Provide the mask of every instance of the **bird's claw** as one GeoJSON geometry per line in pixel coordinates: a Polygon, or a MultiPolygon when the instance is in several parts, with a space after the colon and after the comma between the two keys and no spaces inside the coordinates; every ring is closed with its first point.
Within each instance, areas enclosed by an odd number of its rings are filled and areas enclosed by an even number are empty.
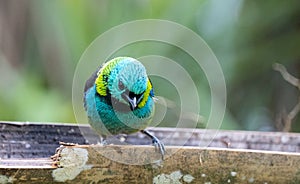
{"type": "Polygon", "coordinates": [[[161,154],[162,158],[162,160],[164,160],[165,150],[164,144],[158,139],[155,137],[152,139],[152,142],[156,149],[157,148],[161,154]]]}
{"type": "Polygon", "coordinates": [[[162,157],[162,160],[164,160],[165,150],[164,144],[156,137],[150,133],[150,132],[146,130],[142,130],[141,132],[148,136],[152,139],[152,142],[155,147],[156,148],[158,149],[162,157]]]}

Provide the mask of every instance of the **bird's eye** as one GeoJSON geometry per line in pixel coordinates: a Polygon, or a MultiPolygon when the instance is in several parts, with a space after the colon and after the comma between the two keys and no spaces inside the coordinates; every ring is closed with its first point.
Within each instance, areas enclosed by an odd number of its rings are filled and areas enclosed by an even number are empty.
{"type": "Polygon", "coordinates": [[[122,83],[124,82],[119,81],[118,86],[120,90],[124,90],[125,88],[124,84],[122,83]]]}

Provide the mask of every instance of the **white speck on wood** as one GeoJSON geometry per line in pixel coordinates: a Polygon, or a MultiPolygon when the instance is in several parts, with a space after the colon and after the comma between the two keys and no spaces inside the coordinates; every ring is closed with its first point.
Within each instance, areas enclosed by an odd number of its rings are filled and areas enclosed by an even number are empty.
{"type": "Polygon", "coordinates": [[[194,179],[194,177],[193,176],[189,174],[185,175],[182,174],[180,170],[176,171],[175,171],[168,175],[169,174],[163,174],[165,173],[156,176],[156,177],[153,178],[153,184],[164,184],[168,183],[177,184],[181,184],[180,179],[182,178],[184,182],[189,183],[193,181],[194,179]]]}
{"type": "Polygon", "coordinates": [[[177,184],[181,184],[181,182],[179,181],[183,175],[182,174],[180,170],[176,171],[175,171],[168,175],[169,174],[163,174],[165,173],[156,176],[156,177],[153,178],[153,184],[163,184],[168,183],[177,184]]]}
{"type": "Polygon", "coordinates": [[[249,184],[250,183],[253,183],[254,182],[254,178],[252,177],[248,179],[249,184]]]}
{"type": "Polygon", "coordinates": [[[290,138],[287,136],[282,136],[281,139],[281,143],[285,144],[288,143],[288,142],[290,138]]]}
{"type": "Polygon", "coordinates": [[[188,174],[183,176],[183,181],[187,183],[189,183],[193,181],[194,179],[194,177],[192,175],[188,174]]]}
{"type": "Polygon", "coordinates": [[[176,180],[180,180],[183,175],[182,174],[180,170],[176,171],[175,171],[170,174],[170,178],[172,178],[176,180]]]}
{"type": "Polygon", "coordinates": [[[25,144],[25,148],[29,149],[30,147],[31,149],[31,145],[27,143],[25,144]]]}
{"type": "Polygon", "coordinates": [[[235,177],[237,174],[237,172],[232,171],[231,174],[232,177],[235,177]]]}
{"type": "Polygon", "coordinates": [[[0,174],[0,184],[4,184],[13,183],[13,179],[14,178],[10,177],[3,175],[0,174]]]}

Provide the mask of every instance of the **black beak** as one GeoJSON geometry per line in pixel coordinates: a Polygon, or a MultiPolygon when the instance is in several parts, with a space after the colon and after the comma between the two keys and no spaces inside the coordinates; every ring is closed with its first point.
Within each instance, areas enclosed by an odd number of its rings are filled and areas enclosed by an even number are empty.
{"type": "Polygon", "coordinates": [[[130,106],[131,110],[133,110],[137,108],[137,98],[135,96],[131,98],[126,94],[124,95],[130,106]]]}
{"type": "Polygon", "coordinates": [[[132,93],[134,92],[127,92],[129,91],[122,93],[122,95],[123,99],[129,103],[130,108],[132,111],[136,109],[143,98],[144,94],[143,93],[141,94],[137,94],[139,95],[132,93]]]}

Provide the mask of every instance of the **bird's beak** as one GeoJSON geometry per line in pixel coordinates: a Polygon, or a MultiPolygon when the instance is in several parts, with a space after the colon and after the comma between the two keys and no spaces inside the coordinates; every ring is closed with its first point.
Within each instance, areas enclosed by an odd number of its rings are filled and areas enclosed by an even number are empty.
{"type": "Polygon", "coordinates": [[[131,98],[127,95],[125,95],[130,105],[132,110],[134,110],[137,106],[137,101],[136,97],[131,98]]]}

